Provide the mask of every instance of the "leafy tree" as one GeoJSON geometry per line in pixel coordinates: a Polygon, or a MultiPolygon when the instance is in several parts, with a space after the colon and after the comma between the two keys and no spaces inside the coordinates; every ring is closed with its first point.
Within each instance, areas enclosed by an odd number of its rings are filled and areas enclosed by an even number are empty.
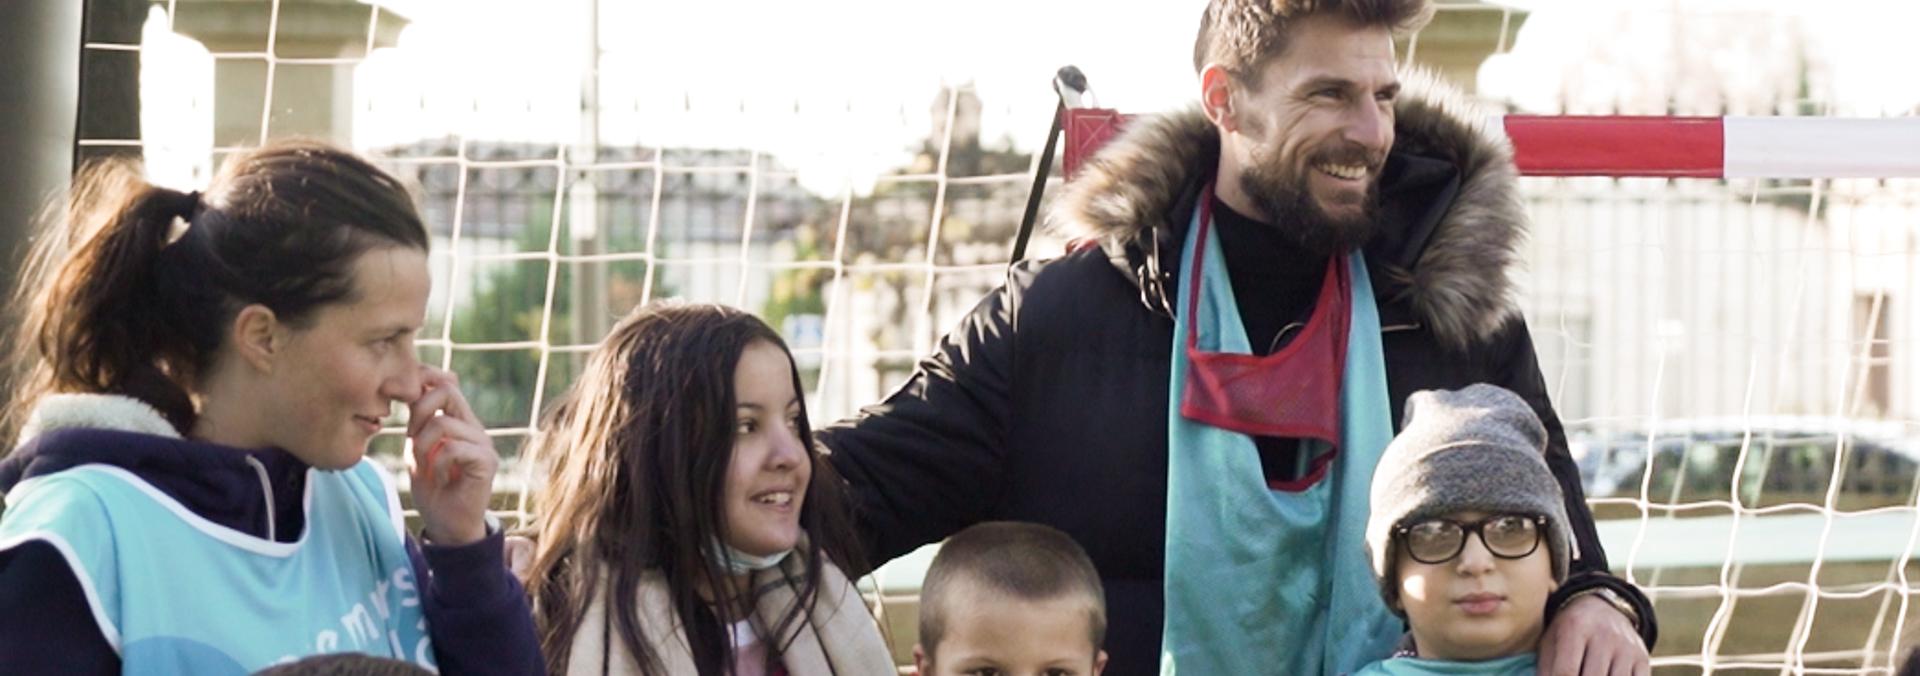
{"type": "MultiPolygon", "coordinates": [[[[546,319],[546,343],[552,347],[599,340],[598,336],[577,340],[573,333],[572,265],[563,265],[553,276],[551,311],[546,313],[550,261],[530,260],[493,264],[481,271],[466,268],[461,274],[481,274],[470,301],[454,310],[451,336],[456,345],[521,342],[540,339],[543,315],[546,319]]],[[[533,422],[532,400],[538,375],[540,351],[532,348],[505,350],[456,350],[452,362],[454,370],[461,375],[463,390],[483,422],[489,426],[525,426],[533,422]]],[[[639,302],[648,269],[646,261],[613,261],[594,264],[607,266],[607,311],[616,317],[639,302]]],[[[516,232],[515,251],[541,251],[547,248],[550,235],[551,198],[535,197],[530,219],[516,232]]],[[[585,355],[579,353],[557,352],[550,354],[543,401],[551,402],[572,382],[585,355]]],[[[634,227],[606,227],[608,251],[637,251],[644,243],[644,236],[634,227]]],[[[656,298],[671,296],[675,292],[656,278],[652,296],[656,298]]],[[[562,249],[572,241],[562,234],[562,249]]]]}

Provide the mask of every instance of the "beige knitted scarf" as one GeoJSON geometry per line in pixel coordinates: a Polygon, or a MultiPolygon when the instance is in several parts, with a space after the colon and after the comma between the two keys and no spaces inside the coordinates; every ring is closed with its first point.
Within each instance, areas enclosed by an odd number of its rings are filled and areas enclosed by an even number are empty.
{"type": "MultiPolygon", "coordinates": [[[[798,581],[804,578],[804,563],[799,556],[790,556],[778,568],[754,573],[753,582],[758,591],[754,626],[773,647],[785,646],[779,660],[793,676],[861,676],[897,673],[876,622],[853,584],[836,565],[824,565],[812,613],[781,637],[768,636],[772,626],[797,602],[798,581]]],[[[636,599],[642,637],[668,675],[697,674],[685,633],[677,616],[664,578],[653,570],[642,576],[636,599]]],[[[571,676],[640,676],[643,672],[636,658],[612,630],[606,593],[596,594],[575,634],[567,674],[571,676]]]]}

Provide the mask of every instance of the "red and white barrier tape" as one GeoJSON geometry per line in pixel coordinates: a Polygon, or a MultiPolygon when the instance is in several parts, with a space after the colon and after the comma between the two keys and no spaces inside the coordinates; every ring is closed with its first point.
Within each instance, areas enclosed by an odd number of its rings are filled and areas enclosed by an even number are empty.
{"type": "MultiPolygon", "coordinates": [[[[1543,116],[1513,115],[1497,119],[1513,142],[1517,167],[1523,175],[1556,176],[1751,178],[1920,178],[1920,118],[1543,116]]],[[[1069,108],[1063,162],[1068,176],[1132,118],[1109,109],[1069,108]]]]}
{"type": "Polygon", "coordinates": [[[1513,115],[1501,120],[1515,148],[1515,160],[1522,174],[1550,176],[1634,176],[1730,178],[1885,178],[1920,177],[1920,118],[1731,117],[1598,117],[1513,115]]]}

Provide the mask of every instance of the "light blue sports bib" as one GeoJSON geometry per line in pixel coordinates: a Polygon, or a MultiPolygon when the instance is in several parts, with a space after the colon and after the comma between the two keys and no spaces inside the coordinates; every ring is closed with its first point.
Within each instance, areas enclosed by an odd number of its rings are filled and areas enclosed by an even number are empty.
{"type": "Polygon", "coordinates": [[[1352,676],[1534,676],[1537,672],[1537,659],[1535,653],[1530,652],[1519,655],[1491,660],[1471,662],[1427,659],[1412,657],[1406,657],[1384,660],[1368,665],[1352,676]]]}
{"type": "MultiPolygon", "coordinates": [[[[1390,654],[1403,626],[1381,601],[1364,545],[1371,479],[1376,462],[1393,435],[1377,308],[1362,252],[1350,255],[1352,298],[1340,392],[1340,450],[1324,478],[1296,493],[1269,489],[1251,436],[1187,419],[1180,411],[1188,371],[1187,320],[1174,321],[1169,411],[1169,461],[1162,675],[1344,674],[1390,654]]],[[[1194,307],[1191,274],[1181,274],[1178,317],[1197,319],[1199,347],[1210,352],[1251,353],[1215,234],[1200,226],[1201,210],[1197,209],[1183,249],[1182,271],[1201,265],[1199,304],[1194,307]],[[1203,262],[1195,256],[1202,234],[1208,239],[1203,262]]]]}
{"type": "Polygon", "coordinates": [[[104,465],[85,465],[21,482],[6,496],[8,507],[0,524],[0,551],[36,539],[56,546],[79,581],[104,638],[120,653],[125,674],[238,675],[318,653],[356,652],[405,660],[434,668],[420,590],[407,554],[397,496],[382,470],[365,460],[347,471],[307,471],[306,531],[298,542],[280,543],[248,535],[205,520],[127,470],[104,465]]]}

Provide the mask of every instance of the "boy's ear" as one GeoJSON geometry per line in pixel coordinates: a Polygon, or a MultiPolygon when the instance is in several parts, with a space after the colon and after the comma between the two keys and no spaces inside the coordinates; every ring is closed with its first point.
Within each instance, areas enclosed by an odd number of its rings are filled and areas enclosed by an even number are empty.
{"type": "Polygon", "coordinates": [[[923,649],[922,645],[916,642],[913,651],[915,669],[915,673],[919,676],[928,676],[932,674],[933,666],[930,660],[923,649]]]}
{"type": "Polygon", "coordinates": [[[1107,652],[1103,650],[1099,650],[1096,654],[1092,670],[1091,676],[1099,676],[1103,671],[1108,661],[1108,656],[1107,652]]]}

